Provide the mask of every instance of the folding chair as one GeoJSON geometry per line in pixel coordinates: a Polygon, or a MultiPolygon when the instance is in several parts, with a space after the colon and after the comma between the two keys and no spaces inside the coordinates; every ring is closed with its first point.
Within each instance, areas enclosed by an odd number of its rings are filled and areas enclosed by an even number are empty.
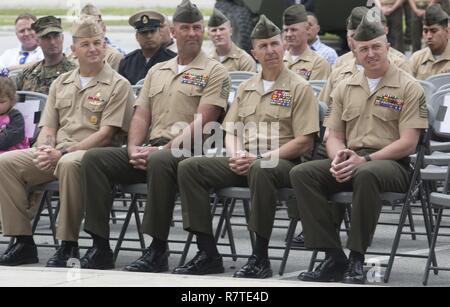
{"type": "Polygon", "coordinates": [[[432,96],[437,90],[437,88],[431,82],[423,80],[417,80],[421,85],[425,93],[425,96],[427,100],[427,104],[429,102],[432,96]]]}
{"type": "Polygon", "coordinates": [[[308,81],[310,85],[314,87],[315,86],[316,86],[321,89],[324,87],[327,81],[328,80],[310,80],[308,81]]]}
{"type": "Polygon", "coordinates": [[[137,85],[133,85],[132,88],[133,92],[136,98],[137,97],[138,97],[140,93],[141,89],[142,91],[143,84],[140,85],[136,84],[137,85]]]}
{"type": "Polygon", "coordinates": [[[138,81],[135,85],[142,86],[144,85],[145,79],[142,79],[138,81]]]}
{"type": "Polygon", "coordinates": [[[440,89],[443,85],[446,85],[450,83],[450,73],[445,73],[443,74],[439,74],[428,77],[426,80],[434,85],[436,89],[440,89]]]}
{"type": "Polygon", "coordinates": [[[429,277],[429,273],[432,269],[437,276],[438,271],[450,271],[450,267],[439,267],[436,262],[433,266],[431,262],[436,261],[436,255],[435,250],[440,228],[443,215],[443,211],[446,209],[450,209],[450,195],[448,195],[448,190],[450,175],[450,164],[446,174],[443,193],[439,193],[433,192],[430,197],[430,202],[433,208],[437,210],[436,224],[433,231],[430,249],[427,259],[423,280],[423,285],[427,286],[429,277]]]}
{"type": "MultiPolygon", "coordinates": [[[[223,205],[218,224],[215,233],[215,240],[217,245],[229,245],[231,250],[230,254],[220,253],[224,257],[230,257],[235,261],[239,258],[247,258],[251,255],[237,253],[232,230],[232,225],[239,226],[243,226],[247,227],[250,216],[250,207],[251,193],[249,188],[245,187],[231,187],[218,190],[215,193],[215,197],[212,209],[212,213],[214,216],[219,201],[222,200],[223,205]],[[245,224],[232,224],[231,221],[232,211],[237,200],[243,201],[245,224]],[[220,234],[224,225],[229,239],[229,244],[219,243],[220,234]]],[[[278,201],[286,203],[288,209],[295,207],[295,195],[293,190],[289,188],[278,189],[278,201]]],[[[179,265],[183,265],[186,259],[194,235],[189,233],[183,253],[179,265]]],[[[248,230],[249,232],[251,247],[254,248],[255,237],[252,231],[248,230]]],[[[269,249],[284,249],[284,246],[269,246],[269,249]]],[[[276,257],[270,256],[270,260],[283,260],[283,257],[276,257]]],[[[274,228],[278,228],[285,227],[274,225],[274,228]]]]}
{"type": "Polygon", "coordinates": [[[232,71],[228,73],[231,80],[231,85],[234,86],[238,87],[242,82],[250,78],[255,75],[257,74],[253,72],[243,71],[232,71]]]}
{"type": "MultiPolygon", "coordinates": [[[[389,256],[389,258],[384,277],[384,281],[386,284],[389,280],[395,258],[396,257],[426,258],[426,256],[419,255],[403,254],[397,252],[402,234],[420,234],[413,230],[410,232],[404,232],[403,229],[406,224],[406,218],[411,217],[411,204],[418,194],[420,189],[421,183],[420,171],[423,165],[424,156],[427,149],[428,142],[430,135],[430,128],[424,133],[422,134],[418,145],[418,148],[408,190],[404,193],[394,193],[388,192],[380,194],[382,201],[393,205],[401,205],[402,207],[396,232],[390,252],[378,252],[370,251],[365,254],[372,255],[380,255],[389,256]]],[[[333,204],[349,206],[352,202],[353,192],[342,192],[332,195],[329,201],[333,204]]],[[[428,215],[429,211],[424,201],[421,202],[422,213],[426,230],[426,234],[429,246],[431,245],[431,233],[430,218],[428,215]]],[[[318,253],[316,250],[312,256],[309,268],[311,271],[316,259],[318,253]]]]}
{"type": "Polygon", "coordinates": [[[24,117],[25,122],[26,134],[30,141],[30,144],[33,144],[37,138],[39,131],[39,127],[37,126],[40,120],[41,112],[44,111],[48,96],[44,94],[35,92],[25,91],[17,91],[18,100],[18,104],[14,107],[21,112],[24,117]],[[38,105],[31,105],[30,101],[39,101],[38,105]],[[34,130],[29,128],[35,126],[34,130]]]}

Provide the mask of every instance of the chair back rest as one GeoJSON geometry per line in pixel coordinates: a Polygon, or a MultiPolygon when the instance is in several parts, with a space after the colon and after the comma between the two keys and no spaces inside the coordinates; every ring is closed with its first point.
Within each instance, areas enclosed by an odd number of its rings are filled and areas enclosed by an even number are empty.
{"type": "Polygon", "coordinates": [[[29,140],[32,145],[35,141],[39,132],[38,124],[40,120],[41,114],[44,111],[48,96],[44,94],[35,92],[25,91],[18,91],[17,94],[18,98],[18,102],[15,107],[19,111],[21,112],[24,117],[25,123],[25,135],[29,140]]]}
{"type": "Polygon", "coordinates": [[[450,73],[445,73],[443,74],[439,74],[428,77],[426,80],[427,81],[431,83],[438,89],[444,85],[446,85],[450,83],[450,73]]]}
{"type": "Polygon", "coordinates": [[[450,138],[450,112],[447,111],[450,107],[450,88],[448,89],[441,90],[433,94],[429,103],[429,113],[434,116],[430,120],[434,134],[440,137],[446,138],[450,138]]]}

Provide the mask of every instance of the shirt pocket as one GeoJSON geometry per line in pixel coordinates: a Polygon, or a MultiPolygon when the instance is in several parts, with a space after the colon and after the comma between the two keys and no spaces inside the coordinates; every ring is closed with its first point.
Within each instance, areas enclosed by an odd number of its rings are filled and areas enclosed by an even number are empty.
{"type": "Polygon", "coordinates": [[[178,88],[178,94],[180,98],[179,102],[177,102],[177,106],[176,110],[177,112],[192,116],[196,113],[202,96],[202,91],[197,91],[197,86],[191,85],[185,86],[178,88]],[[180,106],[178,106],[178,103],[183,104],[180,106]]]}
{"type": "Polygon", "coordinates": [[[352,108],[348,108],[344,110],[341,117],[342,121],[344,121],[348,123],[355,121],[360,117],[361,113],[361,109],[358,107],[354,107],[352,108]]]}
{"type": "Polygon", "coordinates": [[[395,110],[387,107],[374,106],[373,113],[373,133],[379,137],[385,139],[394,140],[399,138],[399,134],[398,123],[400,116],[400,111],[395,110]]]}
{"type": "Polygon", "coordinates": [[[248,106],[240,107],[238,111],[238,116],[243,123],[253,122],[255,121],[256,107],[256,105],[252,105],[248,106]]]}

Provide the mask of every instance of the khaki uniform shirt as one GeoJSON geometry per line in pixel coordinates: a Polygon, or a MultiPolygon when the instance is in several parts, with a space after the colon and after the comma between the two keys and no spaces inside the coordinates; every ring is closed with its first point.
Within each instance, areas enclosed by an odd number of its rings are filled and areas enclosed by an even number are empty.
{"type": "MultiPolygon", "coordinates": [[[[114,48],[108,45],[106,46],[105,61],[105,62],[109,64],[114,70],[118,72],[121,60],[124,58],[124,55],[114,48]]],[[[72,53],[67,57],[77,66],[79,66],[78,58],[72,53]]]]}
{"type": "Polygon", "coordinates": [[[344,83],[340,83],[332,95],[332,103],[323,125],[332,130],[345,133],[347,147],[353,150],[364,148],[369,148],[378,150],[387,146],[400,138],[400,134],[406,129],[412,128],[423,129],[428,128],[428,113],[423,89],[414,78],[391,64],[388,72],[380,81],[374,92],[370,93],[367,79],[363,72],[359,72],[344,83]]]}
{"type": "MultiPolygon", "coordinates": [[[[123,132],[127,132],[131,121],[134,99],[133,93],[129,82],[112,69],[109,65],[105,64],[101,72],[89,82],[87,86],[83,89],[81,85],[79,69],[61,75],[51,86],[48,100],[40,122],[39,126],[53,128],[57,130],[56,142],[56,148],[60,149],[82,141],[97,131],[102,127],[108,126],[120,128],[123,132]]],[[[124,136],[120,132],[117,137],[124,136]]]]}
{"type": "MultiPolygon", "coordinates": [[[[389,61],[394,64],[399,68],[410,74],[412,73],[410,65],[405,55],[393,48],[391,47],[389,48],[388,57],[389,61]]],[[[337,69],[341,66],[351,64],[354,59],[356,58],[353,52],[351,51],[347,53],[338,58],[335,65],[333,69],[337,69]]]]}
{"type": "Polygon", "coordinates": [[[256,72],[256,63],[252,57],[248,53],[243,50],[239,48],[233,43],[232,48],[229,54],[224,57],[223,61],[220,61],[220,58],[215,50],[210,54],[210,58],[214,59],[222,63],[226,67],[228,71],[245,71],[256,72]]]}
{"type": "Polygon", "coordinates": [[[422,9],[427,7],[430,4],[430,0],[415,0],[415,1],[417,8],[422,8],[422,9]]]}
{"type": "Polygon", "coordinates": [[[333,70],[331,74],[321,92],[319,96],[319,101],[325,102],[328,106],[331,101],[331,95],[333,91],[338,85],[341,82],[343,82],[357,73],[358,69],[356,65],[356,59],[352,59],[354,60],[345,65],[343,65],[333,70]]]}
{"type": "Polygon", "coordinates": [[[285,65],[292,71],[305,78],[307,81],[312,80],[326,80],[331,72],[331,67],[329,63],[323,58],[308,47],[298,59],[294,61],[290,53],[286,51],[284,58],[285,65]]]}
{"type": "MultiPolygon", "coordinates": [[[[256,149],[261,153],[265,153],[265,149],[270,151],[276,149],[273,143],[276,137],[279,142],[279,147],[299,136],[307,135],[315,133],[319,131],[318,110],[318,104],[312,89],[306,81],[293,72],[285,68],[273,85],[271,89],[264,93],[262,73],[257,74],[246,81],[239,86],[235,99],[223,123],[223,127],[226,132],[234,135],[241,136],[233,127],[235,123],[242,123],[245,125],[251,125],[256,124],[258,133],[252,133],[247,130],[243,136],[244,145],[246,150],[252,152],[256,149]],[[279,136],[268,135],[263,126],[259,126],[260,123],[275,123],[279,123],[279,136]],[[264,147],[258,146],[262,143],[264,147]]],[[[266,130],[271,131],[271,127],[269,125],[266,130]]]]}
{"type": "Polygon", "coordinates": [[[181,122],[189,124],[194,121],[194,115],[197,111],[198,107],[203,104],[214,105],[226,110],[230,84],[228,73],[224,66],[212,59],[209,59],[205,53],[201,52],[183,71],[178,72],[178,56],[166,62],[160,63],[151,68],[145,79],[145,82],[135,105],[150,109],[152,114],[151,124],[148,139],[149,141],[161,138],[165,138],[170,140],[177,136],[179,131],[173,130],[175,124],[181,122]]]}
{"type": "Polygon", "coordinates": [[[414,53],[410,59],[411,68],[413,72],[413,76],[420,80],[424,80],[431,76],[438,74],[449,73],[450,71],[450,42],[446,48],[443,54],[437,59],[434,57],[429,47],[427,47],[414,53]]]}
{"type": "Polygon", "coordinates": [[[36,92],[48,95],[50,87],[53,81],[61,75],[72,70],[77,67],[73,62],[64,57],[63,61],[55,65],[51,66],[45,66],[43,61],[41,61],[29,68],[20,73],[16,80],[17,90],[22,91],[29,91],[36,92]]]}

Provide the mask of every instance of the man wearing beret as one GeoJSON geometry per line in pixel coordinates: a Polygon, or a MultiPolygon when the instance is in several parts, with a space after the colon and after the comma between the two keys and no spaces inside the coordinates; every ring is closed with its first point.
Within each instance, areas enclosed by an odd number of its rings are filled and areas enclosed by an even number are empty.
{"type": "Polygon", "coordinates": [[[31,67],[23,71],[16,79],[17,89],[23,91],[30,91],[37,92],[48,95],[50,86],[54,80],[62,74],[72,70],[76,67],[73,63],[66,58],[62,51],[63,49],[64,37],[60,19],[53,16],[48,16],[37,19],[37,21],[32,24],[32,28],[36,33],[38,40],[38,44],[41,48],[45,58],[31,67]]]}
{"type": "Polygon", "coordinates": [[[307,80],[326,80],[331,72],[330,64],[318,54],[312,51],[308,45],[308,37],[309,25],[306,11],[303,5],[297,4],[286,9],[283,14],[283,25],[284,38],[287,44],[287,49],[284,60],[287,67],[307,80]]]}
{"type": "Polygon", "coordinates": [[[63,242],[54,256],[46,264],[50,267],[66,267],[68,258],[79,258],[78,244],[77,242],[84,211],[81,195],[80,178],[80,163],[85,151],[91,148],[122,144],[123,132],[127,131],[131,116],[134,98],[129,82],[113,70],[104,60],[106,48],[102,30],[92,17],[75,21],[72,28],[73,43],[71,50],[79,59],[80,67],[57,78],[50,87],[49,97],[39,125],[41,129],[35,148],[11,152],[0,155],[0,173],[8,179],[0,182],[0,202],[4,236],[15,237],[15,244],[0,257],[0,265],[12,266],[35,263],[39,261],[27,210],[28,204],[26,187],[43,184],[55,180],[59,180],[60,192],[60,205],[57,238],[63,242]]]}
{"type": "Polygon", "coordinates": [[[208,35],[214,45],[215,49],[210,55],[210,57],[222,63],[226,67],[228,71],[245,71],[256,72],[256,63],[250,55],[243,50],[237,47],[233,42],[231,38],[232,32],[231,24],[228,18],[218,9],[214,9],[213,13],[210,18],[208,24],[208,35]]]}
{"type": "Polygon", "coordinates": [[[175,57],[176,53],[162,46],[161,26],[164,21],[164,16],[154,11],[143,11],[133,15],[129,19],[129,24],[136,29],[136,39],[141,48],[134,51],[127,55],[121,62],[119,68],[119,73],[127,79],[133,85],[145,78],[150,68],[158,63],[167,61],[175,57]]]}
{"type": "Polygon", "coordinates": [[[182,204],[183,225],[186,230],[196,235],[199,252],[193,259],[184,265],[175,269],[173,273],[199,275],[224,272],[222,260],[217,249],[213,234],[210,204],[210,190],[235,186],[251,188],[251,210],[248,228],[257,235],[252,255],[244,266],[233,275],[238,278],[266,278],[272,276],[272,271],[268,256],[268,248],[273,226],[277,201],[277,189],[290,186],[289,170],[298,163],[301,156],[308,153],[312,148],[315,135],[319,129],[318,114],[318,105],[312,89],[304,79],[288,69],[283,62],[284,49],[280,29],[262,14],[251,36],[253,45],[252,54],[261,64],[263,71],[241,84],[237,91],[236,97],[222,125],[226,133],[226,145],[228,157],[194,157],[180,163],[178,171],[178,180],[182,204]],[[244,131],[237,127],[245,125],[244,131]]]}
{"type": "Polygon", "coordinates": [[[302,219],[306,247],[318,251],[324,251],[326,255],[325,261],[316,267],[315,271],[302,273],[298,278],[303,281],[318,282],[341,282],[355,284],[365,283],[363,268],[365,254],[375,230],[382,205],[380,194],[385,191],[404,193],[408,188],[410,178],[409,155],[415,153],[421,130],[428,128],[426,103],[423,90],[414,78],[390,63],[388,59],[389,46],[383,26],[380,21],[366,16],[356,30],[354,37],[356,57],[365,70],[359,71],[345,82],[339,84],[332,96],[332,101],[324,124],[330,132],[326,144],[329,159],[307,162],[293,168],[290,174],[292,184],[297,198],[298,210],[302,219]],[[350,251],[349,260],[343,250],[339,232],[342,218],[328,202],[328,196],[343,191],[353,191],[352,217],[347,246],[350,251]]]}
{"type": "Polygon", "coordinates": [[[130,184],[139,183],[147,183],[148,192],[145,212],[142,224],[142,230],[154,239],[142,257],[125,268],[127,271],[152,272],[168,271],[168,238],[171,225],[177,190],[177,172],[178,164],[195,149],[182,141],[194,139],[194,125],[199,129],[208,123],[216,121],[226,109],[230,83],[226,68],[216,61],[208,58],[201,50],[204,32],[203,17],[199,9],[188,0],[184,0],[177,7],[173,17],[172,33],[178,45],[178,56],[166,62],[157,64],[149,71],[136,104],[126,148],[108,148],[89,151],[82,162],[82,180],[84,204],[86,208],[85,231],[93,237],[93,245],[81,260],[81,268],[102,269],[114,267],[113,255],[109,245],[109,220],[112,204],[111,186],[116,183],[130,184]],[[183,154],[179,156],[174,153],[179,148],[183,150],[183,154]],[[180,129],[176,128],[181,122],[184,127],[180,129]]]}
{"type": "Polygon", "coordinates": [[[420,80],[424,80],[433,75],[450,72],[450,48],[448,36],[449,32],[448,25],[448,16],[439,4],[434,4],[425,10],[423,33],[426,40],[427,47],[413,54],[410,60],[410,64],[415,77],[420,80]]]}

